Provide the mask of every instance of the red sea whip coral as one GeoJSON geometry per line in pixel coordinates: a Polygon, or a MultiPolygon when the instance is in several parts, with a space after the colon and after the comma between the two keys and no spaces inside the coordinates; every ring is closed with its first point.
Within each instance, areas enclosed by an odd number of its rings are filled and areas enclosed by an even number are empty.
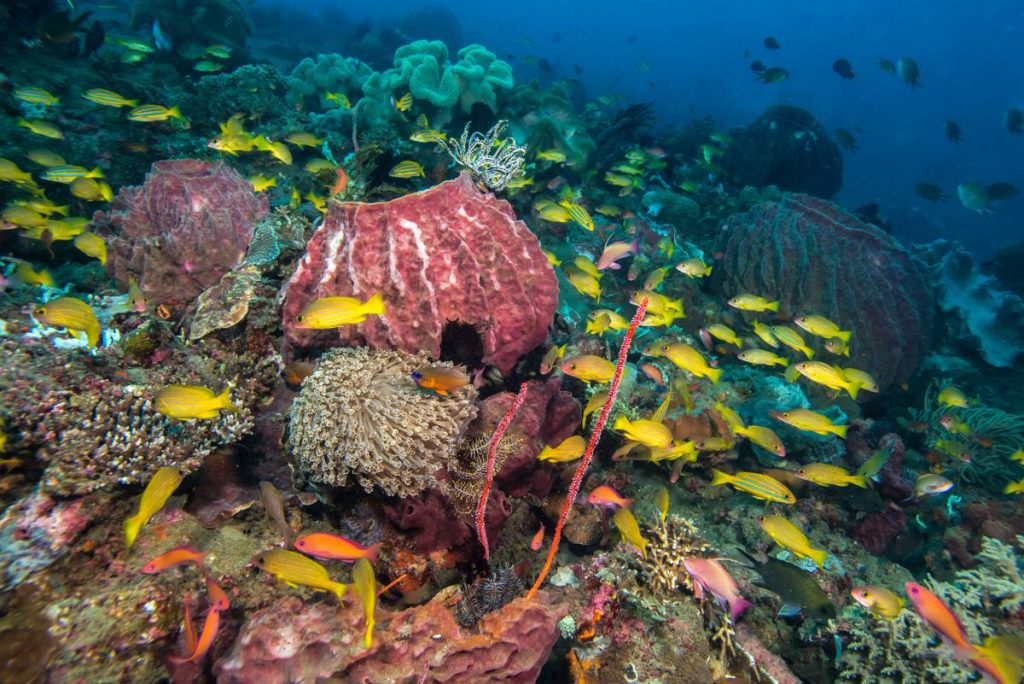
{"type": "Polygon", "coordinates": [[[496,429],[490,441],[484,485],[481,494],[476,515],[476,526],[479,539],[484,551],[485,560],[489,560],[489,548],[486,529],[485,519],[487,500],[492,487],[495,474],[495,458],[498,447],[501,440],[527,395],[528,384],[524,382],[521,386],[515,400],[496,429]]]}
{"type": "Polygon", "coordinates": [[[440,358],[442,339],[449,322],[473,326],[480,340],[482,362],[508,372],[519,357],[544,342],[557,305],[558,285],[554,272],[541,250],[539,241],[515,215],[509,204],[477,189],[469,176],[465,175],[432,188],[382,203],[335,203],[308,244],[307,251],[284,290],[283,321],[286,339],[293,346],[305,348],[359,344],[411,352],[425,351],[433,358],[440,358]],[[387,312],[356,325],[325,331],[299,328],[295,318],[311,300],[329,296],[352,296],[365,299],[380,291],[387,305],[387,312]]]}
{"type": "Polygon", "coordinates": [[[127,288],[129,276],[134,277],[149,303],[188,302],[212,285],[243,258],[253,234],[254,226],[267,212],[268,202],[264,195],[254,195],[250,182],[228,166],[192,159],[156,161],[142,186],[122,188],[107,212],[98,212],[94,219],[98,232],[108,237],[109,269],[122,287],[127,288]]]}
{"type": "Polygon", "coordinates": [[[649,300],[645,296],[639,306],[624,337],[617,361],[614,374],[608,389],[608,395],[594,427],[584,455],[577,468],[573,478],[554,532],[552,541],[547,558],[534,584],[526,596],[531,599],[535,596],[550,569],[557,551],[563,528],[578,494],[584,476],[588,468],[610,413],[616,397],[631,343],[636,330],[646,311],[649,300]]]}
{"type": "Polygon", "coordinates": [[[841,365],[864,369],[875,376],[883,390],[891,384],[905,382],[930,347],[934,304],[932,292],[918,264],[892,237],[823,199],[792,193],[780,201],[758,204],[747,213],[731,216],[723,230],[721,243],[724,254],[713,275],[726,298],[746,292],[780,301],[780,314],[789,318],[798,314],[816,314],[828,317],[845,330],[852,330],[851,357],[841,365]]]}

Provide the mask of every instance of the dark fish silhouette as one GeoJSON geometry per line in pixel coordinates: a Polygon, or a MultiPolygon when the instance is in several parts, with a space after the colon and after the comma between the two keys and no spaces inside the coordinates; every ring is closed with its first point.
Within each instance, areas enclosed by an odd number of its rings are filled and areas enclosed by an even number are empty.
{"type": "Polygon", "coordinates": [[[777,39],[771,36],[764,38],[763,44],[765,48],[772,50],[778,50],[781,46],[777,39]]]}
{"type": "Polygon", "coordinates": [[[849,80],[855,78],[851,63],[845,59],[841,58],[834,61],[832,67],[833,71],[843,78],[849,80]]]}

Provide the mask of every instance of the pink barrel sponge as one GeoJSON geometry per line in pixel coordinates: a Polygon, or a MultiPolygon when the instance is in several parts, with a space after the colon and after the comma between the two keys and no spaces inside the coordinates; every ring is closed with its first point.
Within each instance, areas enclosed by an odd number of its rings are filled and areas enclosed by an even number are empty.
{"type": "Polygon", "coordinates": [[[799,314],[824,315],[853,334],[850,359],[826,355],[827,360],[873,373],[883,391],[888,385],[905,382],[930,348],[935,304],[932,290],[917,262],[890,236],[826,200],[800,194],[788,194],[782,201],[757,204],[747,213],[730,216],[722,233],[720,250],[725,255],[716,263],[715,276],[722,295],[727,298],[746,292],[780,301],[779,316],[790,318],[799,314]]]}
{"type": "Polygon", "coordinates": [[[253,235],[254,224],[266,215],[269,206],[265,196],[255,194],[249,181],[226,165],[193,159],[180,159],[155,162],[142,186],[121,188],[108,211],[97,213],[94,219],[98,231],[108,238],[108,268],[122,287],[127,287],[129,276],[134,277],[147,300],[152,304],[190,302],[242,259],[253,235]]]}
{"type": "Polygon", "coordinates": [[[508,372],[519,357],[544,342],[557,305],[558,281],[535,236],[519,221],[508,203],[478,189],[466,174],[434,187],[382,203],[335,203],[308,244],[306,253],[284,291],[283,322],[287,341],[295,347],[306,348],[366,343],[374,348],[395,348],[410,352],[425,350],[437,359],[441,352],[442,337],[448,322],[472,326],[480,337],[483,362],[508,372]],[[365,322],[330,330],[310,330],[297,327],[296,318],[311,301],[328,296],[353,296],[364,300],[380,291],[388,309],[384,315],[368,317],[365,322]]]}

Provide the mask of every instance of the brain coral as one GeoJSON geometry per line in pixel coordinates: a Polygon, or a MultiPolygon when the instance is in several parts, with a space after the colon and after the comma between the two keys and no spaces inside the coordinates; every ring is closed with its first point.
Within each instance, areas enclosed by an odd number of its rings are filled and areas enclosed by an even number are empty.
{"type": "Polygon", "coordinates": [[[890,236],[825,200],[801,194],[789,194],[778,202],[759,203],[748,212],[729,217],[720,238],[720,251],[725,252],[715,269],[716,283],[725,297],[749,293],[780,300],[780,315],[788,317],[805,313],[822,314],[853,333],[850,358],[843,364],[873,372],[882,390],[893,382],[905,382],[931,345],[934,307],[933,293],[916,261],[890,236]]]}
{"type": "Polygon", "coordinates": [[[300,475],[313,482],[333,486],[346,486],[350,475],[369,492],[376,486],[389,495],[413,496],[436,484],[435,473],[450,462],[468,425],[476,415],[476,389],[470,384],[444,397],[421,390],[410,375],[427,362],[425,355],[412,355],[396,351],[351,348],[330,350],[319,360],[315,372],[304,381],[301,392],[292,407],[288,443],[300,475]]]}

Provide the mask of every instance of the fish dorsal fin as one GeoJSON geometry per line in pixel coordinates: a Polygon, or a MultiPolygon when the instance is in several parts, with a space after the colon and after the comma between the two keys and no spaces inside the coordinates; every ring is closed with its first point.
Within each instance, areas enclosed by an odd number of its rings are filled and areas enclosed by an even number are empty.
{"type": "Polygon", "coordinates": [[[650,420],[661,423],[664,420],[668,412],[669,406],[673,396],[673,391],[671,386],[669,386],[665,399],[661,403],[652,416],[650,420]]]}

